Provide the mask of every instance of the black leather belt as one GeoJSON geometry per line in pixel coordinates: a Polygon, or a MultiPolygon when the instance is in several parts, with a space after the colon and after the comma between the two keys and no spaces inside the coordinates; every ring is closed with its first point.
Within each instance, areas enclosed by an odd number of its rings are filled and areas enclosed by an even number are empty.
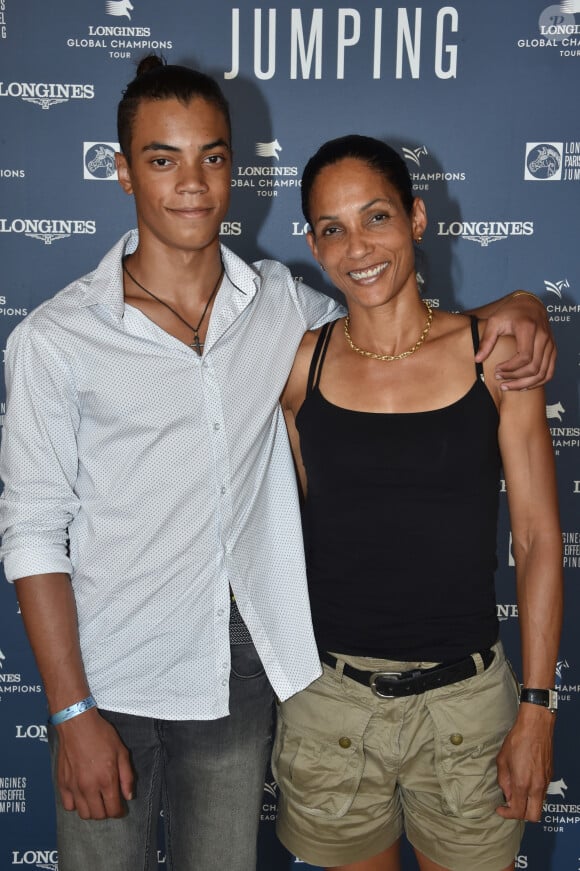
{"type": "MultiPolygon", "coordinates": [[[[455,683],[473,676],[478,672],[474,656],[480,655],[485,671],[494,660],[495,652],[491,649],[487,649],[455,662],[440,664],[427,669],[412,669],[401,672],[390,672],[361,670],[345,663],[343,674],[365,686],[369,686],[374,694],[381,698],[403,697],[422,693],[429,690],[455,683]]],[[[336,669],[338,659],[324,650],[320,655],[322,662],[336,669]]]]}

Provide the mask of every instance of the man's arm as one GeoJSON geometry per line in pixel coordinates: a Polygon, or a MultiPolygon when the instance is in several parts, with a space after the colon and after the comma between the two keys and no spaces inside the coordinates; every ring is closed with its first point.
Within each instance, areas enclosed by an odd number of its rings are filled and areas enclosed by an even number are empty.
{"type": "MultiPolygon", "coordinates": [[[[548,689],[553,687],[562,619],[563,582],[562,577],[562,539],[559,524],[553,453],[550,434],[546,422],[543,390],[504,394],[501,400],[499,437],[509,504],[516,572],[516,579],[523,666],[523,685],[528,688],[548,689]]],[[[544,707],[522,701],[515,724],[507,736],[497,759],[498,780],[508,805],[496,811],[503,817],[536,821],[540,819],[546,790],[551,776],[554,715],[544,707]]]]}
{"type": "Polygon", "coordinates": [[[523,291],[516,291],[500,299],[467,312],[485,320],[485,326],[476,360],[482,362],[489,357],[499,337],[503,335],[515,336],[516,344],[516,353],[508,359],[499,362],[495,367],[495,378],[501,382],[501,389],[505,391],[526,389],[542,385],[553,377],[556,357],[556,348],[550,328],[546,310],[540,299],[533,294],[523,291]]]}
{"type": "MultiPolygon", "coordinates": [[[[58,737],[57,783],[65,810],[76,810],[82,819],[99,819],[124,816],[124,801],[132,798],[133,776],[128,753],[114,728],[93,708],[56,726],[58,737]]],[[[79,644],[75,601],[69,577],[61,572],[16,579],[15,584],[25,627],[43,680],[51,715],[87,697],[90,693],[84,670],[79,644]]]]}
{"type": "MultiPolygon", "coordinates": [[[[67,551],[68,528],[80,505],[74,489],[78,467],[77,434],[80,414],[71,367],[54,353],[45,323],[37,325],[33,315],[20,324],[9,338],[6,359],[7,406],[0,456],[0,473],[5,484],[0,504],[0,530],[3,536],[2,549],[6,578],[15,582],[25,625],[40,670],[52,714],[78,702],[90,695],[80,652],[75,601],[69,577],[70,561],[67,551]]],[[[119,816],[124,812],[122,796],[127,798],[131,791],[131,773],[127,753],[112,727],[93,708],[55,727],[59,740],[57,780],[65,809],[76,810],[83,819],[119,816]]]]}

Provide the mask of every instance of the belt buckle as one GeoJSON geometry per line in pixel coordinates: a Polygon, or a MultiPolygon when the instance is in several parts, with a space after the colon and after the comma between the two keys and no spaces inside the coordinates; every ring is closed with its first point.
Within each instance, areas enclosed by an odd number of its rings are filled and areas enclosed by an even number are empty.
{"type": "Polygon", "coordinates": [[[396,694],[392,693],[386,694],[380,691],[376,683],[377,678],[392,678],[401,679],[404,673],[402,672],[375,672],[371,674],[369,681],[371,689],[373,693],[376,697],[385,699],[390,698],[394,698],[396,694]]]}

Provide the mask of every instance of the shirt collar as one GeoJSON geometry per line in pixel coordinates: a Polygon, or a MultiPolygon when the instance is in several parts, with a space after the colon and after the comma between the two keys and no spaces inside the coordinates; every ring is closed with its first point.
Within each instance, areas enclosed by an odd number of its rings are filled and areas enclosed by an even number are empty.
{"type": "MultiPolygon", "coordinates": [[[[138,230],[131,230],[124,235],[105,255],[95,270],[82,280],[85,285],[80,303],[81,308],[99,304],[108,307],[117,319],[122,319],[124,312],[122,261],[124,257],[134,252],[138,244],[138,230]]],[[[255,267],[248,264],[225,246],[219,245],[226,274],[232,287],[241,297],[242,304],[247,304],[257,292],[260,282],[260,276],[255,267]]]]}

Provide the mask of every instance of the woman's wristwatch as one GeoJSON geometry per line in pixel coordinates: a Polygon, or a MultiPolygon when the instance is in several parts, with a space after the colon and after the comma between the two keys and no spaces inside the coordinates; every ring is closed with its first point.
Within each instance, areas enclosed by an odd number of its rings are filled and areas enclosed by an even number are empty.
{"type": "Polygon", "coordinates": [[[552,714],[556,714],[558,703],[558,693],[556,689],[544,689],[528,688],[522,686],[520,689],[520,702],[525,702],[546,707],[552,714]]]}

